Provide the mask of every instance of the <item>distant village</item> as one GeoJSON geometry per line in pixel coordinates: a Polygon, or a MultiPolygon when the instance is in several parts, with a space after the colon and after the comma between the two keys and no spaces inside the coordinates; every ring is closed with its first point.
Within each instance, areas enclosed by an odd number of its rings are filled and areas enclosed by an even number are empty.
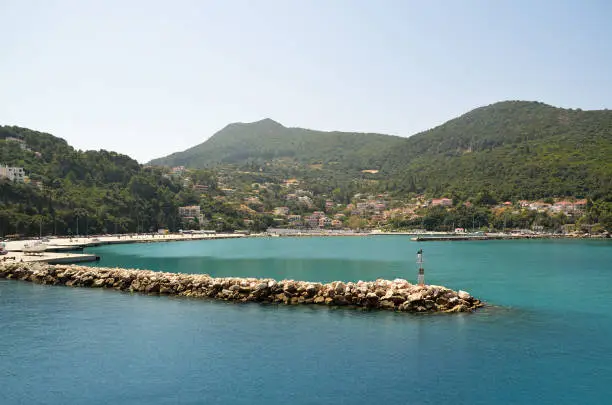
{"type": "MultiPolygon", "coordinates": [[[[388,193],[378,194],[355,193],[350,202],[345,204],[335,201],[331,196],[321,195],[316,196],[296,178],[290,178],[277,183],[253,183],[246,187],[238,188],[229,187],[229,182],[220,181],[214,199],[235,204],[244,215],[243,222],[248,227],[253,221],[253,214],[268,215],[272,217],[274,222],[273,226],[278,228],[315,230],[328,229],[379,229],[388,227],[398,218],[410,221],[417,222],[425,216],[430,209],[437,207],[448,210],[459,208],[456,201],[447,197],[428,198],[424,195],[417,195],[408,199],[393,197],[388,193]],[[277,196],[271,205],[268,190],[276,190],[273,194],[277,196]]],[[[548,199],[533,201],[524,200],[516,201],[507,201],[488,207],[491,213],[507,213],[517,215],[524,211],[528,211],[548,215],[564,214],[571,224],[586,212],[587,199],[548,199]]],[[[170,169],[166,175],[171,178],[180,179],[184,186],[203,196],[210,194],[209,186],[192,182],[189,170],[181,165],[170,169]]],[[[179,215],[185,223],[206,229],[208,224],[200,205],[179,207],[179,215]]],[[[468,232],[467,228],[457,226],[450,230],[457,232],[468,232]]],[[[473,204],[469,201],[459,204],[469,209],[473,204]]],[[[542,227],[537,225],[529,225],[538,232],[542,227]]],[[[572,227],[566,227],[563,231],[572,231],[572,227]]]]}
{"type": "MultiPolygon", "coordinates": [[[[205,201],[213,201],[231,208],[232,218],[240,217],[233,223],[246,229],[261,228],[261,222],[254,227],[254,222],[265,218],[265,226],[282,229],[313,230],[374,230],[423,229],[462,232],[492,229],[517,229],[566,233],[584,230],[584,224],[580,224],[580,230],[576,225],[587,210],[587,200],[583,198],[547,198],[533,201],[525,200],[499,202],[476,205],[473,200],[459,201],[448,196],[420,195],[415,194],[398,196],[390,193],[373,193],[361,192],[350,195],[315,192],[316,184],[309,184],[297,178],[288,178],[272,181],[268,175],[267,181],[244,181],[244,179],[261,178],[255,173],[226,169],[210,172],[207,181],[198,176],[198,170],[190,170],[182,165],[170,168],[163,168],[163,177],[195,196],[189,199],[191,204],[178,207],[178,216],[184,229],[202,230],[215,229],[215,213],[200,204],[205,201]],[[493,224],[476,215],[475,210],[489,218],[503,218],[503,224],[493,224]],[[447,215],[436,224],[431,224],[431,215],[437,212],[438,217],[447,215]],[[554,223],[542,224],[541,218],[556,218],[554,223]],[[472,221],[465,219],[466,212],[472,212],[472,221]],[[522,219],[517,222],[513,217],[522,219]]],[[[0,179],[43,189],[43,184],[34,173],[26,173],[23,167],[10,166],[0,162],[0,179]]],[[[31,150],[23,139],[8,136],[4,141],[17,143],[21,149],[41,158],[41,153],[31,150]]]]}

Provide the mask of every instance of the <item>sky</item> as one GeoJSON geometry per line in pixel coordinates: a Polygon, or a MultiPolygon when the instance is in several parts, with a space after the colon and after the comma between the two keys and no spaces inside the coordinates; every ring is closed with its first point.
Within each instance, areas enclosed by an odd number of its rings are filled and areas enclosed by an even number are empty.
{"type": "Polygon", "coordinates": [[[0,0],[0,125],[16,125],[50,133],[65,139],[77,149],[109,149],[130,155],[142,163],[198,144],[231,122],[253,122],[268,117],[288,126],[327,130],[371,132],[408,136],[438,125],[472,109],[503,100],[532,100],[567,108],[597,109],[612,108],[612,2],[605,0],[422,1],[402,0],[260,0],[256,1],[156,0],[0,0]]]}

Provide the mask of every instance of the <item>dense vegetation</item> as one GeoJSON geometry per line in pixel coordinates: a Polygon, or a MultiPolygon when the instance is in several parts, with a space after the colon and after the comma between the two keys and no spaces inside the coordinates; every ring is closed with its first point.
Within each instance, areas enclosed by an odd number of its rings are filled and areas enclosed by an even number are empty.
{"type": "Polygon", "coordinates": [[[366,169],[375,169],[381,166],[385,159],[385,150],[390,147],[401,144],[405,139],[385,135],[360,133],[327,132],[296,128],[287,128],[269,118],[249,124],[239,123],[231,124],[215,134],[205,142],[183,152],[175,153],[167,157],[153,160],[149,164],[173,166],[182,165],[194,168],[211,166],[221,164],[260,164],[278,161],[289,168],[293,167],[317,169],[324,167],[332,168],[337,173],[347,170],[354,174],[366,169]]]}
{"type": "Polygon", "coordinates": [[[374,134],[328,133],[295,128],[286,128],[270,119],[250,124],[231,124],[205,142],[184,152],[180,152],[150,163],[194,167],[220,166],[229,163],[254,171],[272,173],[280,178],[299,177],[326,185],[327,189],[355,185],[356,181],[379,190],[403,194],[412,192],[439,195],[445,194],[467,199],[485,190],[500,200],[524,198],[533,199],[554,196],[575,196],[612,201],[612,111],[587,111],[563,109],[535,102],[510,101],[479,108],[440,126],[408,138],[403,138],[374,134]],[[380,170],[380,173],[362,173],[361,170],[380,170]]]}
{"type": "Polygon", "coordinates": [[[512,229],[544,231],[553,233],[572,232],[587,232],[595,234],[605,231],[612,231],[612,203],[600,201],[596,203],[590,203],[584,215],[578,216],[571,216],[561,212],[557,213],[538,212],[534,210],[510,208],[504,209],[491,209],[486,206],[469,206],[461,205],[448,209],[437,207],[422,210],[421,215],[417,218],[393,218],[384,227],[392,230],[403,229],[407,230],[420,229],[431,231],[446,231],[451,232],[457,228],[463,228],[468,231],[506,231],[512,229]]]}
{"type": "Polygon", "coordinates": [[[24,184],[10,182],[5,178],[0,180],[0,234],[73,234],[147,231],[165,226],[178,227],[177,208],[182,202],[180,186],[161,176],[160,168],[144,168],[128,156],[106,151],[77,151],[61,139],[48,134],[17,127],[0,127],[0,163],[25,168],[32,182],[24,184]],[[6,136],[23,139],[30,150],[24,150],[15,142],[5,141],[6,136]]]}
{"type": "Polygon", "coordinates": [[[540,103],[515,101],[499,103],[477,109],[433,129],[408,138],[404,144],[389,150],[388,158],[383,167],[384,176],[389,179],[386,188],[421,192],[426,190],[435,194],[453,193],[463,196],[473,196],[486,190],[501,200],[523,198],[532,199],[553,196],[575,196],[612,201],[612,111],[588,111],[561,109],[540,103]]]}

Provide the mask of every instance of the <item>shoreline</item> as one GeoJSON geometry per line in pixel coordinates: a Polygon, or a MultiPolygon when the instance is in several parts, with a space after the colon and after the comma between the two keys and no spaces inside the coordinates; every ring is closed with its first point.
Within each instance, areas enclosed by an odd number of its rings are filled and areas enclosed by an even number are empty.
{"type": "Polygon", "coordinates": [[[98,255],[83,252],[84,248],[108,245],[146,243],[155,243],[228,239],[259,238],[301,238],[324,237],[364,237],[387,236],[409,236],[411,241],[417,242],[438,241],[478,241],[535,239],[540,240],[573,240],[577,239],[602,240],[611,240],[606,235],[559,235],[543,234],[525,235],[492,234],[479,235],[446,233],[442,232],[411,233],[407,232],[334,232],[316,231],[312,232],[294,231],[281,234],[272,233],[244,234],[169,234],[165,235],[153,234],[133,234],[109,236],[84,236],[71,238],[67,237],[49,238],[44,251],[34,255],[23,252],[25,245],[39,242],[41,239],[23,239],[4,242],[7,253],[0,256],[0,262],[12,261],[17,262],[44,262],[52,264],[66,264],[100,260],[98,255]]]}
{"type": "MultiPolygon", "coordinates": [[[[162,242],[205,240],[212,239],[233,239],[247,237],[247,235],[239,234],[169,234],[165,235],[153,234],[121,234],[123,235],[103,236],[54,237],[47,237],[48,242],[46,242],[48,251],[66,251],[71,249],[78,250],[81,248],[105,245],[162,242]]],[[[22,251],[25,244],[33,243],[42,240],[39,238],[32,238],[30,239],[22,239],[5,242],[7,251],[22,251]]]]}
{"type": "Polygon", "coordinates": [[[113,289],[120,291],[153,295],[170,295],[238,302],[251,302],[293,305],[312,305],[341,306],[412,313],[448,313],[471,312],[485,305],[465,291],[454,291],[442,286],[428,285],[422,286],[414,285],[403,279],[350,282],[335,281],[330,283],[320,283],[303,281],[229,277],[213,278],[208,275],[177,273],[166,273],[144,270],[113,268],[96,268],[73,265],[54,265],[39,263],[0,262],[0,278],[18,280],[48,285],[113,289]]]}
{"type": "MultiPolygon", "coordinates": [[[[610,235],[542,234],[517,234],[487,233],[480,235],[439,232],[392,232],[374,231],[370,232],[296,231],[279,233],[273,232],[268,232],[249,234],[169,234],[165,235],[151,234],[127,234],[108,236],[51,237],[46,237],[49,239],[47,251],[54,252],[77,250],[88,247],[117,244],[149,243],[225,239],[260,238],[293,237],[360,237],[383,236],[412,236],[414,240],[422,241],[429,240],[500,240],[535,239],[611,239],[610,235]]],[[[24,245],[42,240],[33,236],[32,238],[11,240],[4,242],[8,251],[22,251],[24,245]]]]}

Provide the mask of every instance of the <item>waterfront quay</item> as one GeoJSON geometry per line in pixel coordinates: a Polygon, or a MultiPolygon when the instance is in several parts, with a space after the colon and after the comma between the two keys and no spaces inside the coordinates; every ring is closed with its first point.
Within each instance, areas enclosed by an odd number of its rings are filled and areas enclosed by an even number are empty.
{"type": "Polygon", "coordinates": [[[76,253],[88,247],[115,244],[150,243],[186,241],[237,238],[246,237],[242,234],[129,234],[123,235],[93,236],[89,237],[83,236],[71,238],[66,237],[60,238],[53,237],[44,239],[20,240],[4,242],[7,254],[0,257],[0,261],[35,262],[54,264],[64,264],[97,261],[100,256],[84,253],[76,253]],[[31,253],[27,251],[29,245],[44,242],[45,250],[31,253]]]}

